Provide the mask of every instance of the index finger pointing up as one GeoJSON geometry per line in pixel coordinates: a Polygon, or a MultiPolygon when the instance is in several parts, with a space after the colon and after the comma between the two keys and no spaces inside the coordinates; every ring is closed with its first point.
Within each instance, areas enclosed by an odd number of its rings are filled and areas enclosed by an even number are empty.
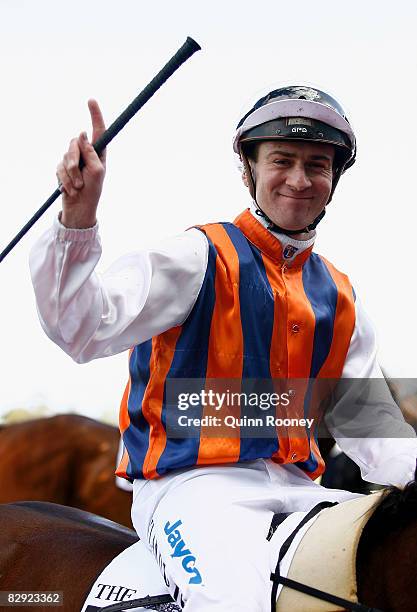
{"type": "Polygon", "coordinates": [[[93,130],[92,133],[92,143],[94,144],[97,140],[105,131],[105,125],[101,110],[96,100],[90,99],[88,102],[88,106],[91,118],[93,130]]]}

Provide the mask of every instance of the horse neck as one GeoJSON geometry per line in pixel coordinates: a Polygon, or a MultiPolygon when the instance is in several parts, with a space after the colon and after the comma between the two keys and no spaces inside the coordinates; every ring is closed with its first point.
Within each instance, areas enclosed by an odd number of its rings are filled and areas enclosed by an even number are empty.
{"type": "Polygon", "coordinates": [[[413,482],[411,489],[402,491],[394,489],[384,498],[366,525],[359,544],[356,563],[359,601],[368,606],[373,606],[385,612],[415,612],[417,599],[417,485],[413,482]]]}

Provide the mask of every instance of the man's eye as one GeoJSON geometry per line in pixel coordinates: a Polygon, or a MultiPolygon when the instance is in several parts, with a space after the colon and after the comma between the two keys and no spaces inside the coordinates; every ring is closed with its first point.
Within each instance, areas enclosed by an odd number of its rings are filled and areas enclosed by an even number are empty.
{"type": "Polygon", "coordinates": [[[288,160],[280,159],[276,159],[275,161],[274,159],[274,163],[278,165],[285,165],[289,163],[288,160]]]}

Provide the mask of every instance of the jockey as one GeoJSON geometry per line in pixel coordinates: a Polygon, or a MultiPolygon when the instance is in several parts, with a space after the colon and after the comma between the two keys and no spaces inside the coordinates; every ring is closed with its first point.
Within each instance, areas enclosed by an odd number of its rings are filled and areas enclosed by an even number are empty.
{"type": "MultiPolygon", "coordinates": [[[[243,165],[243,179],[253,203],[231,223],[215,223],[195,227],[150,249],[123,256],[100,276],[95,270],[101,254],[96,214],[105,172],[105,158],[96,154],[85,133],[72,140],[56,172],[63,189],[63,207],[59,217],[32,249],[30,265],[41,325],[50,338],[79,363],[130,349],[129,363],[130,377],[121,404],[120,425],[125,451],[116,474],[133,482],[132,521],[139,536],[154,553],[172,595],[189,611],[270,611],[271,567],[275,567],[277,551],[267,537],[274,513],[308,511],[320,501],[342,501],[356,496],[343,490],[328,490],[313,481],[325,470],[312,428],[293,425],[291,417],[304,417],[309,379],[366,379],[383,378],[376,360],[375,333],[347,277],[313,250],[317,229],[343,172],[354,163],[356,154],[355,135],[340,105],[330,95],[312,87],[293,86],[273,90],[256,103],[238,124],[233,146],[243,165]],[[256,434],[254,422],[245,428],[255,410],[239,406],[239,420],[222,421],[222,403],[227,393],[217,395],[218,405],[203,401],[203,392],[217,385],[256,380],[263,392],[273,379],[295,382],[296,391],[273,412],[288,417],[256,434]],[[308,381],[300,393],[296,381],[308,381]],[[79,171],[80,155],[86,165],[79,171]]],[[[375,483],[402,486],[414,478],[417,452],[415,433],[404,421],[398,407],[386,396],[372,404],[367,428],[349,436],[341,434],[335,419],[329,418],[328,426],[341,448],[360,466],[363,478],[375,483]]],[[[94,141],[105,130],[97,102],[89,101],[94,141]]],[[[228,417],[237,418],[232,405],[228,417]]],[[[349,403],[349,411],[362,408],[349,403]]]]}

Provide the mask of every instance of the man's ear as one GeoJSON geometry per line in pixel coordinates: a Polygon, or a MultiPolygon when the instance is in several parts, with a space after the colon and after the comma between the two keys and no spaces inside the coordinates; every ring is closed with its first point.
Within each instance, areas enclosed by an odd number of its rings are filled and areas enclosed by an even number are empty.
{"type": "Polygon", "coordinates": [[[250,160],[246,158],[246,160],[241,160],[243,161],[242,176],[242,180],[245,186],[250,190],[250,184],[255,174],[255,163],[250,160]],[[248,180],[248,177],[248,172],[251,173],[252,177],[251,177],[250,175],[248,180]]]}

